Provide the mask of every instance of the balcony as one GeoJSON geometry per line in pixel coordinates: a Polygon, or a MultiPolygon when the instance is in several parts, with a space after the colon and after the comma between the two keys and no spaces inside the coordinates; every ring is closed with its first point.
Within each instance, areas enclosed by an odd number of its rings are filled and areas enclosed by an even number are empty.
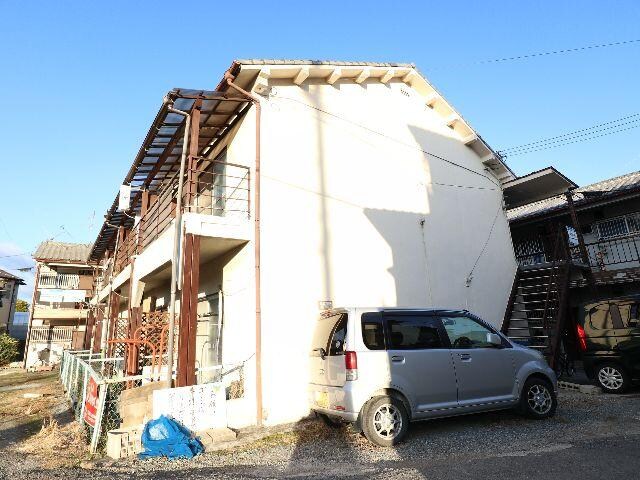
{"type": "Polygon", "coordinates": [[[78,329],[74,326],[56,326],[52,327],[46,326],[35,326],[30,328],[29,339],[30,343],[61,344],[69,344],[72,342],[73,334],[78,329]]]}
{"type": "Polygon", "coordinates": [[[74,290],[79,288],[80,284],[80,275],[76,274],[52,274],[44,273],[39,276],[38,283],[38,288],[72,289],[74,290]]]}
{"type": "MultiPolygon", "coordinates": [[[[245,222],[249,219],[250,209],[250,167],[197,157],[193,164],[195,168],[187,169],[183,186],[182,208],[183,214],[196,214],[231,222],[237,221],[245,222]]],[[[123,271],[130,262],[132,257],[141,253],[170,227],[176,215],[177,195],[177,174],[166,181],[156,194],[151,195],[152,204],[142,216],[138,224],[128,231],[115,253],[112,272],[106,271],[114,276],[123,271]]]]}
{"type": "MultiPolygon", "coordinates": [[[[640,280],[640,233],[625,236],[589,242],[585,242],[589,266],[597,283],[611,283],[640,280]]],[[[516,254],[516,259],[520,267],[548,263],[554,261],[552,238],[540,236],[515,242],[514,247],[516,254]]],[[[571,243],[568,247],[572,260],[576,263],[584,264],[579,246],[571,243]]],[[[584,283],[580,280],[576,285],[584,283]]]]}

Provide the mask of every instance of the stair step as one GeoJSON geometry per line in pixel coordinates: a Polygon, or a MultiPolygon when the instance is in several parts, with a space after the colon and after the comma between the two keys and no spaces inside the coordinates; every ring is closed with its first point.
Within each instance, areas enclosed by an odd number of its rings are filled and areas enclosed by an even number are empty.
{"type": "MultiPolygon", "coordinates": [[[[519,289],[529,289],[543,287],[547,287],[550,285],[548,284],[537,284],[539,285],[534,285],[518,286],[519,289]]],[[[553,289],[550,291],[557,291],[557,289],[553,289]]]]}

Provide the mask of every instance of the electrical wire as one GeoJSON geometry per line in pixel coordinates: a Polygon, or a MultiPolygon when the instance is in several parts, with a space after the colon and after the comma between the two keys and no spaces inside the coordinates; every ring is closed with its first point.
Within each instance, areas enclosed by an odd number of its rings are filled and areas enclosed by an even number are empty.
{"type": "Polygon", "coordinates": [[[538,57],[557,55],[604,48],[621,46],[639,43],[640,39],[629,39],[620,41],[598,44],[590,45],[579,47],[533,53],[506,57],[502,57],[469,62],[456,64],[436,66],[428,70],[435,71],[447,69],[483,65],[516,61],[525,60],[538,57]]]}
{"type": "Polygon", "coordinates": [[[640,113],[636,113],[631,115],[607,122],[599,124],[586,128],[581,129],[555,136],[524,144],[501,149],[500,152],[505,152],[507,153],[511,151],[524,149],[527,147],[531,147],[536,148],[533,146],[540,144],[548,143],[552,141],[568,137],[572,137],[578,133],[585,132],[592,130],[598,130],[602,127],[615,124],[619,124],[602,130],[605,130],[640,121],[640,113]],[[632,119],[635,119],[621,124],[618,123],[624,120],[632,119]]]}
{"type": "Polygon", "coordinates": [[[501,155],[505,157],[522,155],[535,152],[556,148],[576,143],[579,143],[596,139],[602,137],[634,129],[640,127],[640,123],[629,127],[609,132],[578,139],[574,140],[566,139],[569,140],[561,143],[555,142],[556,144],[552,143],[540,146],[540,148],[526,149],[507,154],[502,152],[501,155]]]}
{"type": "MultiPolygon", "coordinates": [[[[333,113],[316,106],[308,104],[297,99],[289,97],[278,96],[277,99],[287,100],[292,101],[306,107],[320,112],[340,120],[358,127],[374,134],[416,150],[420,151],[426,155],[430,156],[452,166],[454,166],[481,177],[484,178],[500,189],[500,185],[489,176],[465,166],[459,164],[453,161],[441,156],[425,150],[412,144],[407,143],[366,126],[352,120],[333,113]]],[[[480,188],[478,187],[459,186],[462,188],[480,188]]],[[[449,186],[458,186],[456,185],[446,185],[449,186]]]]}

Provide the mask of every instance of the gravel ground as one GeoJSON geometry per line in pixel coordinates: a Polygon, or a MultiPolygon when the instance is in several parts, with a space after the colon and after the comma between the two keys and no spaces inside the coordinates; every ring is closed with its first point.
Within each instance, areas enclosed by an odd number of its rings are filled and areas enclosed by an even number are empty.
{"type": "MultiPolygon", "coordinates": [[[[564,451],[582,443],[590,445],[581,450],[601,451],[592,445],[623,439],[635,446],[640,438],[640,391],[623,396],[593,395],[561,391],[558,412],[553,419],[538,421],[524,419],[508,411],[437,420],[413,424],[408,438],[403,444],[391,449],[377,448],[347,429],[330,430],[316,421],[301,422],[292,432],[282,433],[238,449],[201,455],[192,460],[171,461],[163,459],[129,460],[113,464],[95,464],[91,471],[83,468],[43,470],[31,459],[15,455],[8,449],[0,454],[0,478],[25,479],[99,479],[246,478],[381,478],[390,479],[413,478],[431,478],[425,471],[451,470],[451,465],[481,464],[488,459],[505,461],[509,464],[531,456],[555,458],[571,457],[564,451]]],[[[569,468],[566,478],[571,478],[569,468]]]]}

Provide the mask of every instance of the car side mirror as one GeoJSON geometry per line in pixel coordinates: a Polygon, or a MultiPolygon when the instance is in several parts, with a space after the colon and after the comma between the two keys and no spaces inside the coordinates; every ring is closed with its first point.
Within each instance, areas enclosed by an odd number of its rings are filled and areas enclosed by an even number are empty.
{"type": "Polygon", "coordinates": [[[326,352],[324,348],[317,348],[312,351],[314,355],[314,356],[319,357],[323,360],[326,356],[326,352]]]}
{"type": "Polygon", "coordinates": [[[486,341],[493,346],[498,347],[502,347],[503,344],[502,339],[499,334],[493,333],[487,333],[486,341]]]}

